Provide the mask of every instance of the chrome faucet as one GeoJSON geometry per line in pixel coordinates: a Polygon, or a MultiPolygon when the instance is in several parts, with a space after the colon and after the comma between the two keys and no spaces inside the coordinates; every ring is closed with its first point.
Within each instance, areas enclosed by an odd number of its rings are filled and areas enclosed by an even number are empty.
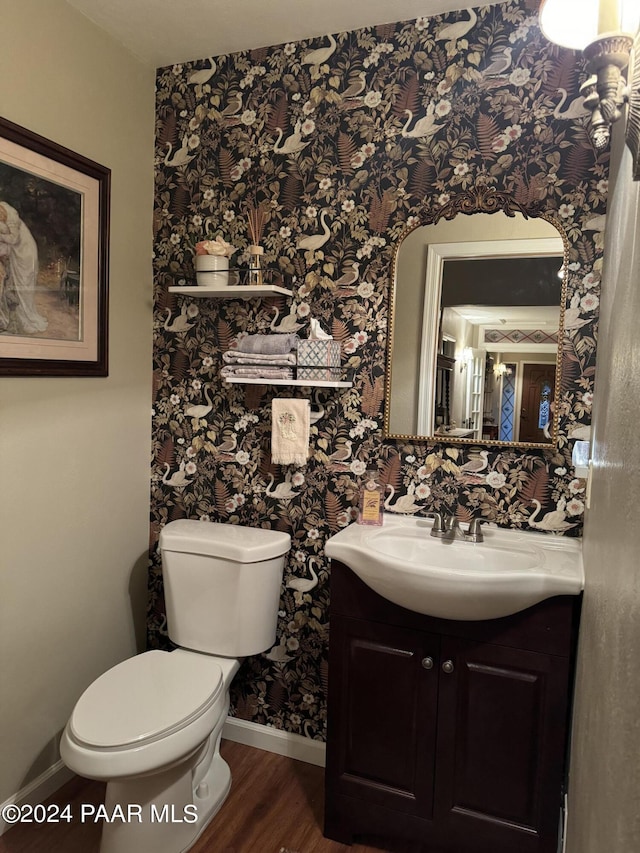
{"type": "Polygon", "coordinates": [[[480,526],[488,520],[474,517],[469,524],[468,530],[462,531],[455,515],[445,515],[436,511],[428,512],[426,517],[434,517],[434,522],[430,534],[433,537],[439,538],[447,542],[451,542],[458,538],[468,542],[479,543],[483,541],[483,535],[480,526]]]}

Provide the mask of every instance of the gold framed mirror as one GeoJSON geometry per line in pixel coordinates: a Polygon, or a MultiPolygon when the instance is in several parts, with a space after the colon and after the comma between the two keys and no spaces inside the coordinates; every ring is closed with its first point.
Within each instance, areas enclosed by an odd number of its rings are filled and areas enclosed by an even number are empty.
{"type": "Polygon", "coordinates": [[[547,215],[528,211],[506,196],[483,187],[456,197],[454,201],[412,224],[402,233],[394,254],[388,328],[385,423],[385,438],[483,445],[553,449],[557,444],[561,361],[560,354],[567,292],[568,240],[559,222],[547,215]]]}

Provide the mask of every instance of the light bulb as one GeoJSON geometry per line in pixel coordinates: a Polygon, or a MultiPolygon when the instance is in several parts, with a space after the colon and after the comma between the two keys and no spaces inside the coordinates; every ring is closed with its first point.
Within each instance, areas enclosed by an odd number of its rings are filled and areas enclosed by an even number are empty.
{"type": "Polygon", "coordinates": [[[561,46],[581,51],[603,33],[621,32],[635,35],[640,22],[640,0],[543,0],[540,12],[540,25],[543,33],[551,41],[561,46]]]}
{"type": "Polygon", "coordinates": [[[598,35],[598,17],[599,7],[598,0],[544,0],[540,10],[540,25],[543,33],[548,40],[558,45],[576,50],[582,50],[598,35]]]}

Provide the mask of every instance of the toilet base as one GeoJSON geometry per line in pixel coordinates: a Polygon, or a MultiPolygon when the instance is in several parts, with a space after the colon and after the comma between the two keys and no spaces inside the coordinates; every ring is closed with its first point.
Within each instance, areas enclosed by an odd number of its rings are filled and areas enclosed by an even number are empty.
{"type": "Polygon", "coordinates": [[[204,748],[195,753],[190,759],[160,773],[135,779],[115,780],[108,783],[105,798],[105,814],[119,816],[118,804],[124,813],[125,820],[110,820],[104,823],[99,853],[187,853],[224,803],[231,787],[231,774],[229,766],[219,754],[219,734],[214,748],[210,737],[204,748]]]}

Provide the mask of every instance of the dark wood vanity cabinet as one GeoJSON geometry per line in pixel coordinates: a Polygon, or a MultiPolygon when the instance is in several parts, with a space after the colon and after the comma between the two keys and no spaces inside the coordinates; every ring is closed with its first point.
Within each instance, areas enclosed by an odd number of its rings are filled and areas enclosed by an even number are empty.
{"type": "Polygon", "coordinates": [[[515,616],[483,622],[454,622],[426,617],[397,606],[376,595],[343,564],[332,561],[325,836],[344,843],[363,841],[394,851],[422,853],[556,853],[562,802],[572,662],[580,600],[570,596],[550,599],[515,616]]]}

